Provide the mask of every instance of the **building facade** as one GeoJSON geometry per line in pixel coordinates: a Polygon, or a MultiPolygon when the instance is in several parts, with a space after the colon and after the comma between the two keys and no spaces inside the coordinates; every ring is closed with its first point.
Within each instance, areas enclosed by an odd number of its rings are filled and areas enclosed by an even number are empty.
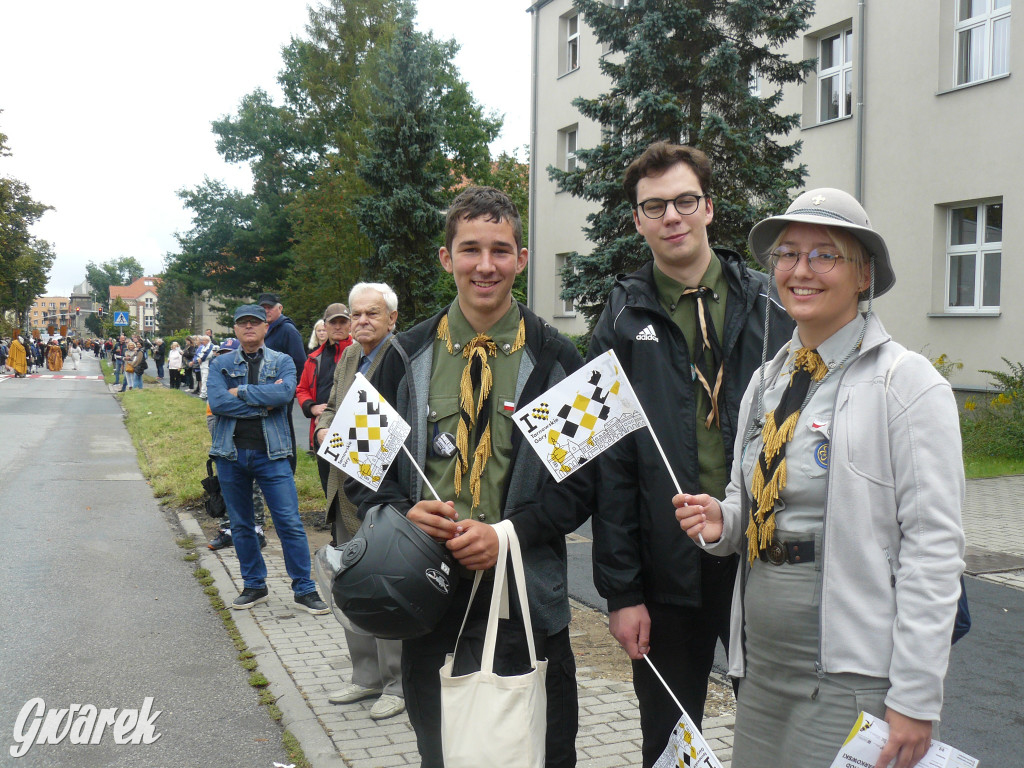
{"type": "MultiPolygon", "coordinates": [[[[848,190],[860,199],[889,246],[897,278],[895,288],[876,303],[884,323],[902,343],[933,358],[943,354],[964,366],[950,378],[959,389],[985,389],[990,379],[981,369],[1006,370],[1001,358],[1024,361],[1024,335],[1015,330],[1024,322],[1024,304],[1011,291],[1024,277],[1024,263],[1015,257],[1024,242],[1024,232],[1014,228],[1013,213],[1024,208],[1024,159],[1011,149],[1024,127],[1024,79],[1013,77],[1013,52],[1024,50],[1024,24],[1013,24],[1010,0],[818,0],[809,28],[782,50],[792,59],[816,59],[816,68],[805,84],[786,86],[780,110],[801,115],[801,126],[787,138],[804,143],[799,161],[807,165],[806,188],[829,186],[848,190]]],[[[531,150],[531,300],[535,309],[565,332],[584,331],[582,320],[561,304],[557,270],[568,252],[591,250],[581,231],[592,206],[557,190],[547,177],[547,166],[572,167],[574,149],[596,144],[600,129],[580,116],[570,104],[573,97],[600,95],[609,85],[597,68],[602,49],[567,0],[552,0],[533,4],[533,132],[531,150]]],[[[755,75],[752,88],[771,89],[773,84],[758,82],[755,75]]]]}
{"type": "Polygon", "coordinates": [[[54,334],[60,334],[60,327],[68,327],[72,322],[71,318],[74,314],[74,310],[70,308],[70,297],[50,296],[43,296],[37,298],[28,310],[28,333],[31,334],[36,331],[47,334],[49,326],[54,329],[54,334]]]}
{"type": "MultiPolygon", "coordinates": [[[[145,276],[137,279],[127,286],[109,286],[109,298],[111,302],[118,298],[122,299],[127,305],[132,326],[141,334],[150,334],[155,333],[157,326],[159,277],[145,276]]],[[[115,311],[111,308],[111,314],[115,311]]]]}

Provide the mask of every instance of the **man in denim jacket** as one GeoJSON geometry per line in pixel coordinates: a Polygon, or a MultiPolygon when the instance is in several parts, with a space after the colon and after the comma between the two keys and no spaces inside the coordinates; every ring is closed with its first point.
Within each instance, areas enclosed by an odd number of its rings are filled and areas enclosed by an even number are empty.
{"type": "Polygon", "coordinates": [[[289,356],[267,348],[263,343],[268,329],[265,310],[259,305],[242,305],[234,313],[234,330],[241,347],[232,353],[219,356],[210,363],[207,390],[211,412],[217,417],[210,454],[215,458],[222,492],[227,506],[235,548],[245,587],[231,607],[244,610],[267,600],[266,569],[255,528],[252,500],[252,482],[259,482],[279,536],[297,607],[313,614],[327,614],[330,608],[320,599],[310,575],[311,561],[308,542],[298,510],[297,490],[288,460],[294,449],[287,422],[287,406],[294,395],[296,384],[295,365],[289,356]]]}

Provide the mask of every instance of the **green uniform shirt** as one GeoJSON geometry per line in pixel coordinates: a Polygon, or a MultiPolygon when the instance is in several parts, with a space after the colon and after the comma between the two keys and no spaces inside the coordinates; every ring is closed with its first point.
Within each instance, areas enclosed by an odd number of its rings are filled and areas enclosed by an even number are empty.
{"type": "MultiPolygon", "coordinates": [[[[711,409],[710,399],[694,372],[692,377],[696,407],[697,439],[700,491],[719,499],[723,498],[728,479],[725,450],[719,425],[712,423],[709,429],[704,424],[711,409]]],[[[693,371],[693,352],[699,345],[699,329],[696,313],[696,295],[682,296],[688,287],[666,275],[655,264],[653,269],[654,281],[660,303],[681,331],[686,343],[693,371]]],[[[704,286],[712,290],[715,297],[705,297],[719,341],[725,322],[728,284],[718,259],[713,253],[708,268],[696,287],[704,286]]],[[[708,368],[712,369],[711,353],[709,349],[705,353],[708,368]]],[[[684,487],[683,492],[692,492],[684,487]]]]}
{"type": "MultiPolygon", "coordinates": [[[[469,487],[476,441],[475,429],[470,430],[469,442],[468,469],[462,478],[461,494],[456,497],[454,480],[457,464],[455,456],[444,457],[433,448],[434,438],[446,432],[454,445],[460,419],[459,395],[462,375],[468,361],[463,355],[463,350],[477,334],[464,317],[456,299],[447,315],[452,349],[450,353],[445,339],[435,338],[427,414],[428,442],[426,473],[443,501],[454,500],[460,521],[471,517],[492,524],[501,521],[502,493],[511,462],[514,402],[522,352],[522,348],[513,352],[521,318],[518,306],[513,303],[508,311],[487,333],[497,346],[497,356],[488,356],[488,365],[492,371],[493,381],[489,401],[492,454],[486,463],[481,478],[480,505],[471,511],[472,495],[469,487]]],[[[433,498],[430,491],[424,486],[423,499],[433,498]]],[[[474,403],[480,398],[478,389],[474,394],[474,403]]]]}

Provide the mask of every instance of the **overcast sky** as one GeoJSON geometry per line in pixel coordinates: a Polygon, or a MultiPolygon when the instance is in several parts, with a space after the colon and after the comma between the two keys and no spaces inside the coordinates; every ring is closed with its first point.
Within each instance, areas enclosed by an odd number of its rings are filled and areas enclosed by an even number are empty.
{"type": "MultiPolygon", "coordinates": [[[[275,78],[282,65],[280,49],[293,36],[304,36],[309,4],[303,0],[181,0],[165,4],[104,0],[87,3],[76,0],[0,0],[0,132],[7,134],[11,157],[0,158],[0,175],[12,176],[29,185],[33,198],[54,207],[35,227],[32,234],[52,242],[56,255],[47,294],[66,295],[85,275],[85,264],[133,255],[151,275],[162,271],[165,253],[177,251],[174,233],[192,225],[175,192],[199,184],[206,175],[248,189],[248,170],[224,163],[216,151],[210,121],[235,112],[242,96],[261,86],[280,100],[275,78]]],[[[420,26],[443,38],[454,38],[463,46],[456,63],[479,103],[505,114],[505,128],[493,150],[515,151],[529,142],[529,28],[528,0],[417,0],[420,26]]]]}

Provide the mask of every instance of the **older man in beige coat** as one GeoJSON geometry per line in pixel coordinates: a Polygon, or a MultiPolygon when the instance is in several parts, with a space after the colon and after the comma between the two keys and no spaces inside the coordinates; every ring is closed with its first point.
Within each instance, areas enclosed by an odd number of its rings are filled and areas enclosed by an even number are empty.
{"type": "MultiPolygon", "coordinates": [[[[390,344],[397,317],[397,296],[389,286],[383,283],[357,283],[350,291],[351,334],[355,342],[345,350],[335,369],[334,384],[326,407],[317,420],[316,442],[318,446],[324,439],[341,403],[358,372],[370,378],[383,358],[383,354],[390,344]]],[[[343,704],[378,696],[369,716],[378,721],[401,713],[405,708],[401,676],[401,641],[377,639],[371,636],[357,634],[345,629],[353,669],[351,682],[328,698],[332,703],[343,704]]],[[[355,507],[344,494],[345,475],[339,468],[331,466],[325,494],[328,502],[327,523],[331,526],[334,542],[339,545],[350,540],[360,526],[355,507]]]]}

